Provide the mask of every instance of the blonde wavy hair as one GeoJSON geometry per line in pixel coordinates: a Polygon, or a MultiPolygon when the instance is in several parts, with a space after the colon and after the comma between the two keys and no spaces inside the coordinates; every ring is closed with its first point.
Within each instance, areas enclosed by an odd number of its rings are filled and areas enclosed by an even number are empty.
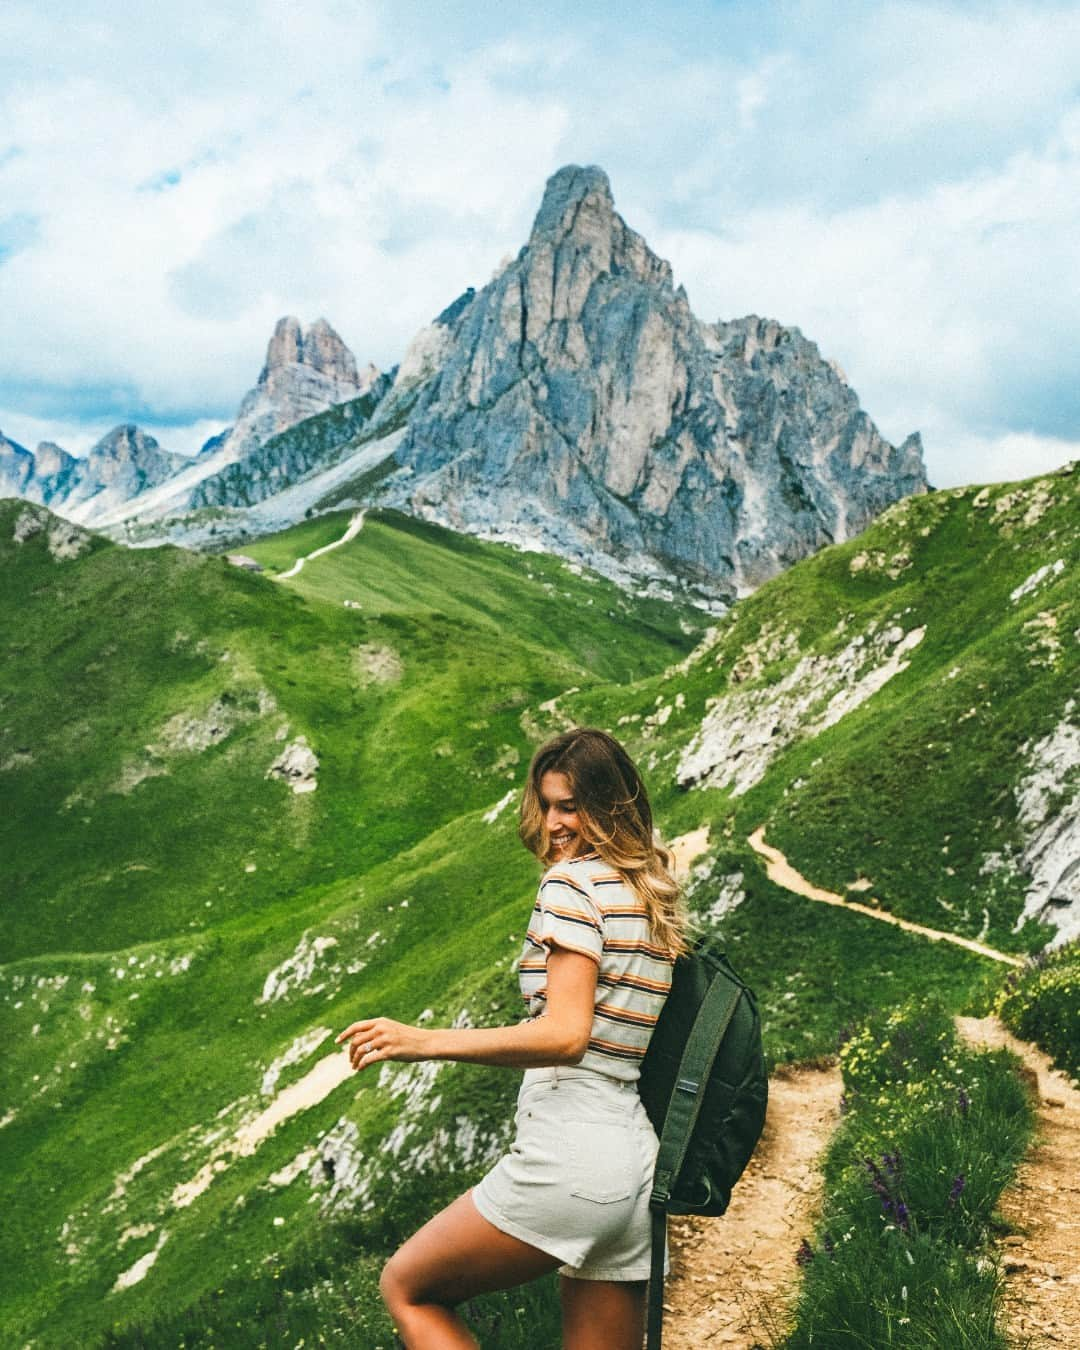
{"type": "Polygon", "coordinates": [[[519,836],[524,846],[546,866],[555,861],[556,852],[547,829],[540,785],[544,775],[552,771],[564,774],[571,786],[583,837],[607,864],[619,872],[647,909],[653,941],[668,951],[673,958],[690,952],[687,937],[689,921],[680,884],[674,877],[674,855],[655,837],[651,807],[641,775],[622,745],[605,731],[591,727],[575,727],[544,742],[532,756],[520,810],[519,836]]]}

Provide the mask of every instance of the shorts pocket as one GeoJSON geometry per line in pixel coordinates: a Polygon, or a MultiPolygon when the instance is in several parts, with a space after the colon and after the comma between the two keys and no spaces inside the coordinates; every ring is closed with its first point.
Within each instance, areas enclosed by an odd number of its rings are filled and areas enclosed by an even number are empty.
{"type": "Polygon", "coordinates": [[[631,1198],[640,1186],[638,1152],[629,1128],[622,1124],[578,1121],[568,1125],[566,1141],[571,1178],[570,1194],[599,1203],[611,1203],[631,1198]]]}

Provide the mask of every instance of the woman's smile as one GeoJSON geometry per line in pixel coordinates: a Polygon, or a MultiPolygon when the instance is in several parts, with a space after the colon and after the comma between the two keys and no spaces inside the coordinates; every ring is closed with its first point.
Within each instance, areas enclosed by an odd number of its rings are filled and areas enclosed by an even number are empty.
{"type": "Polygon", "coordinates": [[[589,845],[582,835],[579,817],[571,783],[565,774],[553,770],[544,773],[540,786],[545,823],[551,843],[561,857],[572,857],[588,850],[589,845]]]}

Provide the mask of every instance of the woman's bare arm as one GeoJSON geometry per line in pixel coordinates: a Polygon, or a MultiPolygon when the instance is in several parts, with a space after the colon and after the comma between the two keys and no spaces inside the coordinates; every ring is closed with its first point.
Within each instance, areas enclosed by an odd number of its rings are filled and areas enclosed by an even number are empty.
{"type": "Polygon", "coordinates": [[[448,1060],[503,1067],[525,1068],[578,1063],[586,1051],[592,1026],[598,965],[591,956],[553,945],[547,958],[546,1011],[541,1016],[504,1028],[417,1028],[379,1017],[355,1022],[338,1035],[337,1042],[350,1038],[350,1056],[355,1069],[380,1060],[448,1060]],[[370,1044],[373,1050],[363,1053],[365,1044],[370,1044]]]}

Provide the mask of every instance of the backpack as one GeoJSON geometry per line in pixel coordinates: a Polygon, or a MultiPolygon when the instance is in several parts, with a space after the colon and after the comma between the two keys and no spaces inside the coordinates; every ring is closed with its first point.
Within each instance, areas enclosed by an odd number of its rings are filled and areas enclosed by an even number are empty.
{"type": "Polygon", "coordinates": [[[671,989],[659,1016],[640,1069],[639,1094],[660,1141],[650,1201],[652,1221],[647,1350],[661,1350],[663,1273],[668,1214],[722,1215],[728,1206],[731,1190],[749,1161],[763,1129],[769,1089],[755,995],[733,970],[723,952],[713,947],[706,934],[690,938],[690,954],[676,958],[671,989]]]}

